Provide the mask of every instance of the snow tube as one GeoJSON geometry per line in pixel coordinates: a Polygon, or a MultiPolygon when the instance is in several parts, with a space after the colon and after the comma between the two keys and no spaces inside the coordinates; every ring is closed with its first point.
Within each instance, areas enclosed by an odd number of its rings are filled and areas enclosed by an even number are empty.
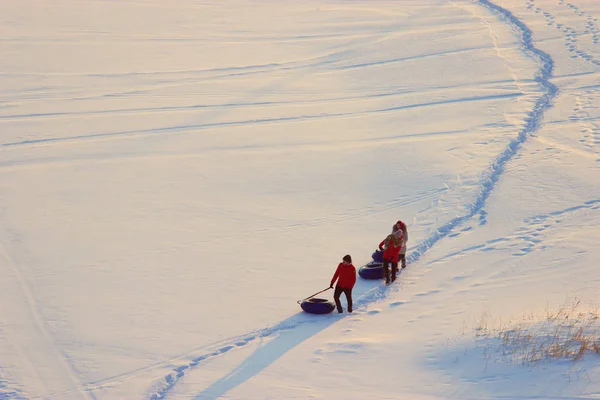
{"type": "Polygon", "coordinates": [[[302,301],[301,307],[305,312],[315,314],[326,314],[330,313],[335,309],[335,305],[330,301],[325,299],[319,298],[312,298],[302,301]]]}
{"type": "Polygon", "coordinates": [[[383,261],[383,251],[379,251],[377,250],[372,254],[372,258],[374,262],[382,263],[383,261]]]}
{"type": "Polygon", "coordinates": [[[365,279],[381,279],[385,276],[384,272],[383,263],[381,262],[377,262],[373,261],[361,267],[358,272],[361,277],[365,279]]]}

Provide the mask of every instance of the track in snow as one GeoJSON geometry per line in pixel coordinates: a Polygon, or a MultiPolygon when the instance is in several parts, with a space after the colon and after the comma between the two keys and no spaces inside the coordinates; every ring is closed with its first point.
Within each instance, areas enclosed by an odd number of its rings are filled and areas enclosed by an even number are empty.
{"type": "Polygon", "coordinates": [[[473,203],[467,206],[468,210],[466,214],[454,218],[442,226],[429,238],[420,243],[411,253],[408,259],[412,262],[416,261],[429,249],[441,239],[447,236],[454,228],[481,212],[480,220],[484,220],[485,216],[484,207],[497,182],[504,171],[504,167],[517,153],[523,143],[540,128],[545,111],[552,107],[552,102],[558,93],[558,89],[551,81],[554,66],[554,62],[550,55],[536,48],[532,39],[533,32],[522,22],[509,11],[487,0],[477,0],[479,4],[483,5],[498,14],[520,32],[524,51],[532,55],[540,61],[541,66],[535,77],[535,81],[544,89],[544,93],[537,101],[525,120],[525,124],[516,137],[510,142],[506,148],[483,174],[480,180],[481,191],[473,203]]]}
{"type": "Polygon", "coordinates": [[[529,0],[526,9],[534,9],[535,14],[541,14],[548,26],[554,26],[564,36],[565,46],[570,54],[570,58],[579,59],[592,65],[596,70],[600,65],[600,61],[591,54],[583,49],[579,44],[583,39],[589,39],[590,43],[596,45],[600,43],[600,30],[597,25],[594,17],[583,11],[576,5],[560,0],[558,4],[569,8],[578,16],[579,21],[573,21],[570,23],[578,22],[582,24],[582,19],[585,19],[585,28],[577,30],[576,28],[565,23],[561,23],[558,17],[536,5],[535,0],[529,0]]]}
{"type": "Polygon", "coordinates": [[[434,101],[359,111],[311,114],[306,115],[251,119],[247,120],[227,121],[198,124],[165,126],[158,128],[113,132],[98,133],[65,137],[25,140],[16,142],[0,143],[0,148],[22,147],[41,144],[60,143],[69,143],[84,140],[94,140],[117,137],[144,136],[175,132],[179,133],[188,132],[196,132],[203,129],[236,126],[243,126],[298,121],[303,121],[361,116],[392,112],[449,104],[495,100],[500,99],[510,99],[524,96],[519,92],[509,92],[490,95],[466,97],[434,101]]]}
{"type": "MultiPolygon", "coordinates": [[[[471,204],[467,204],[467,212],[463,215],[454,218],[439,228],[431,236],[420,243],[414,248],[408,258],[408,263],[414,263],[440,240],[449,235],[455,228],[479,214],[481,222],[485,224],[485,213],[484,208],[488,199],[504,171],[504,167],[518,152],[524,142],[540,128],[545,112],[552,106],[552,102],[558,93],[558,88],[550,81],[553,74],[554,62],[551,56],[535,47],[532,37],[533,33],[526,25],[509,11],[487,0],[473,0],[478,4],[487,8],[513,27],[520,33],[523,50],[539,61],[541,65],[534,79],[544,91],[525,120],[524,126],[480,178],[480,192],[471,204]]],[[[166,398],[177,383],[189,371],[205,360],[219,356],[233,349],[243,347],[256,340],[273,336],[300,327],[305,328],[302,334],[290,339],[293,343],[279,344],[283,349],[274,348],[275,353],[251,367],[242,365],[201,393],[196,398],[200,399],[206,396],[213,396],[218,393],[222,394],[248,379],[283,355],[289,349],[324,329],[340,319],[335,315],[316,320],[300,314],[291,317],[274,326],[225,340],[203,354],[192,359],[192,361],[176,368],[153,387],[149,396],[149,400],[158,400],[166,398]]],[[[386,287],[380,285],[367,291],[357,298],[356,307],[358,312],[386,295],[386,287]]]]}
{"type": "Polygon", "coordinates": [[[0,400],[26,400],[26,398],[22,396],[22,393],[17,389],[11,387],[7,382],[0,380],[0,400]]]}
{"type": "MultiPolygon", "coordinates": [[[[29,348],[23,347],[30,353],[44,355],[47,351],[48,359],[52,359],[52,368],[62,371],[67,380],[72,384],[75,389],[71,391],[74,397],[72,398],[97,399],[91,389],[85,388],[79,377],[79,374],[72,362],[70,357],[66,354],[57,342],[52,333],[51,327],[43,317],[39,303],[35,296],[35,291],[30,281],[26,268],[22,267],[5,249],[0,241],[0,266],[5,265],[7,273],[11,272],[26,301],[26,308],[25,313],[29,313],[32,319],[31,325],[41,334],[41,340],[35,343],[28,343],[29,348]]],[[[0,379],[0,399],[9,398],[21,398],[19,397],[3,397],[5,384],[0,379]]],[[[28,361],[35,371],[38,366],[33,358],[27,355],[28,361]]],[[[8,396],[18,395],[17,391],[11,390],[7,390],[8,396]]],[[[2,334],[10,335],[10,332],[1,332],[2,334]]],[[[2,271],[5,278],[8,275],[2,271]]]]}

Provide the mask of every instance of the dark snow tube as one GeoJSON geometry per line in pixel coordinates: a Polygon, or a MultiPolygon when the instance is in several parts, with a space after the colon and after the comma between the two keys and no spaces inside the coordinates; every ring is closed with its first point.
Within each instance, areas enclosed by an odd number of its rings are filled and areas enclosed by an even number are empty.
{"type": "Polygon", "coordinates": [[[382,263],[383,261],[383,251],[377,251],[377,250],[372,254],[372,258],[374,262],[382,263]]]}
{"type": "Polygon", "coordinates": [[[384,270],[382,262],[377,262],[373,261],[361,267],[358,272],[361,277],[365,279],[380,279],[384,278],[384,270]]]}
{"type": "Polygon", "coordinates": [[[325,299],[319,298],[312,298],[302,301],[301,308],[306,312],[314,314],[326,314],[330,313],[335,309],[335,305],[330,301],[325,299]]]}

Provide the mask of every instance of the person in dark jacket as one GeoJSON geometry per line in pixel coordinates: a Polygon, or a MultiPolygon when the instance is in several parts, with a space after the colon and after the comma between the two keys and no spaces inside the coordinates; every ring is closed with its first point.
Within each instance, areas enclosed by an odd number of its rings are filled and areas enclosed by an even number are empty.
{"type": "Polygon", "coordinates": [[[390,263],[392,268],[391,282],[395,281],[398,267],[399,256],[403,243],[403,237],[402,230],[397,230],[396,232],[387,236],[379,245],[379,250],[384,250],[383,259],[384,275],[386,280],[386,284],[390,284],[390,263]]]}
{"type": "Polygon", "coordinates": [[[399,258],[400,262],[401,260],[402,268],[406,268],[406,252],[407,248],[408,234],[406,225],[403,221],[399,220],[396,224],[394,224],[392,231],[392,233],[396,233],[399,230],[401,230],[403,234],[403,244],[401,249],[400,251],[399,258]]]}
{"type": "Polygon", "coordinates": [[[352,313],[352,290],[356,280],[356,270],[352,263],[351,255],[345,255],[342,262],[339,264],[331,281],[330,286],[332,288],[337,279],[338,282],[334,292],[334,298],[338,312],[338,313],[342,313],[343,309],[341,305],[340,298],[341,294],[344,293],[346,297],[347,301],[348,312],[352,313]]]}

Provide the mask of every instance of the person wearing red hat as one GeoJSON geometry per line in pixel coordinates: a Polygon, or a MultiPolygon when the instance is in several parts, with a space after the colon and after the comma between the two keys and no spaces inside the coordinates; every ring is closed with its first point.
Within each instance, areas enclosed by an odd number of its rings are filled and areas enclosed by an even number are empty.
{"type": "Polygon", "coordinates": [[[333,288],[334,282],[338,281],[334,291],[334,300],[339,314],[342,313],[343,309],[341,305],[340,298],[341,294],[344,293],[346,297],[347,301],[348,312],[352,314],[352,290],[356,281],[356,270],[352,263],[351,255],[344,255],[342,262],[338,265],[330,284],[330,288],[333,288]]]}
{"type": "Polygon", "coordinates": [[[408,234],[406,225],[403,221],[399,220],[396,224],[394,224],[392,231],[392,233],[396,233],[398,230],[402,231],[403,237],[403,242],[402,247],[399,254],[399,259],[401,262],[402,268],[406,268],[406,254],[407,246],[406,244],[408,240],[408,234]]]}

